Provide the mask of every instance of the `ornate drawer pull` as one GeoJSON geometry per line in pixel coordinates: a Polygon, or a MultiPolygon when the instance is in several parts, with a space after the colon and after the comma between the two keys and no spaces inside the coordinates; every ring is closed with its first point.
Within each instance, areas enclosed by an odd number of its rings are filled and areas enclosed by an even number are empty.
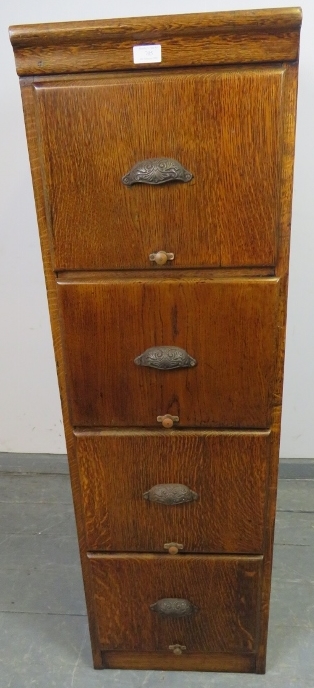
{"type": "Polygon", "coordinates": [[[175,505],[192,502],[198,500],[198,494],[190,489],[190,488],[182,484],[159,484],[154,486],[148,491],[143,494],[143,498],[149,501],[167,505],[175,505]]]}
{"type": "Polygon", "coordinates": [[[152,262],[156,262],[156,264],[162,266],[164,265],[168,262],[166,261],[170,261],[174,260],[174,253],[168,253],[162,250],[155,253],[153,253],[149,255],[149,260],[152,262]]]}
{"type": "Polygon", "coordinates": [[[176,181],[189,182],[194,176],[188,171],[177,161],[171,158],[161,157],[157,158],[147,159],[139,162],[135,165],[132,168],[127,174],[122,177],[122,181],[126,186],[130,186],[136,183],[142,183],[154,185],[157,185],[171,181],[176,181]]]}
{"type": "Polygon", "coordinates": [[[139,366],[155,368],[163,370],[168,370],[180,368],[194,367],[198,362],[192,357],[182,348],[174,346],[156,346],[147,349],[140,355],[134,359],[134,363],[139,366]]]}
{"type": "Polygon", "coordinates": [[[178,598],[164,598],[151,605],[150,604],[150,609],[158,614],[163,617],[171,617],[180,618],[190,616],[194,614],[198,611],[198,607],[192,604],[189,600],[178,598]]]}

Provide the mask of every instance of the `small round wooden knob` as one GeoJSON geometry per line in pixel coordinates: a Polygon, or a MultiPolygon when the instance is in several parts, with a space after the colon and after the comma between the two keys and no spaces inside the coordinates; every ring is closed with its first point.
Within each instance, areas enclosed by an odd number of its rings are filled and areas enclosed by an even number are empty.
{"type": "Polygon", "coordinates": [[[149,259],[151,262],[155,262],[157,265],[161,266],[165,265],[168,261],[170,261],[174,260],[174,253],[169,253],[163,250],[160,250],[159,252],[153,253],[149,255],[149,259]]]}
{"type": "Polygon", "coordinates": [[[165,543],[164,545],[164,549],[167,549],[169,554],[172,555],[177,555],[179,551],[179,550],[183,550],[183,544],[174,542],[169,542],[171,543],[165,543]]]}
{"type": "Polygon", "coordinates": [[[170,645],[169,648],[175,655],[182,655],[182,653],[185,649],[186,651],[186,646],[176,644],[174,645],[170,645]]]}
{"type": "Polygon", "coordinates": [[[167,253],[164,251],[158,251],[155,255],[155,259],[154,257],[155,262],[159,265],[163,265],[167,263],[168,259],[167,253]]]}
{"type": "Polygon", "coordinates": [[[162,425],[163,427],[168,429],[173,427],[173,420],[169,417],[165,417],[162,421],[162,425]]]}
{"type": "Polygon", "coordinates": [[[169,554],[174,555],[178,554],[178,552],[179,550],[177,546],[173,545],[171,545],[168,550],[169,554]]]}
{"type": "Polygon", "coordinates": [[[169,429],[173,427],[174,422],[179,422],[179,417],[177,416],[173,416],[169,414],[168,414],[161,416],[157,416],[157,422],[160,422],[164,428],[169,429]]]}

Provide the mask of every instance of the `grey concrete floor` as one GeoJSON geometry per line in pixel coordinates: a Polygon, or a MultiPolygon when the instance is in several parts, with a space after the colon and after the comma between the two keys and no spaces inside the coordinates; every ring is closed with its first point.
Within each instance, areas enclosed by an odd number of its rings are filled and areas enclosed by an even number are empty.
{"type": "Polygon", "coordinates": [[[69,479],[64,456],[3,455],[0,460],[0,688],[106,688],[113,685],[122,688],[156,687],[187,688],[223,687],[228,688],[314,688],[314,480],[280,480],[270,620],[267,672],[265,676],[184,672],[124,671],[94,671],[92,667],[83,590],[79,563],[69,479]]]}

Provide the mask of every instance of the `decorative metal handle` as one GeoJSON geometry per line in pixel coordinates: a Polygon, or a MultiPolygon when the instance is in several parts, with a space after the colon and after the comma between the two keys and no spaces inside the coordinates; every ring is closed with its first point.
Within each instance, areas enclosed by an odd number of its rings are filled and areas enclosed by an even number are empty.
{"type": "Polygon", "coordinates": [[[155,368],[162,370],[170,370],[180,368],[188,368],[196,366],[197,361],[182,348],[174,346],[155,346],[146,350],[140,355],[134,359],[134,363],[139,366],[155,368]]]}
{"type": "Polygon", "coordinates": [[[122,177],[122,181],[127,187],[137,183],[143,183],[153,185],[157,185],[172,181],[190,182],[193,177],[192,173],[188,171],[177,161],[171,158],[162,157],[158,158],[147,159],[139,162],[135,165],[132,168],[127,174],[122,177]]]}
{"type": "Polygon", "coordinates": [[[157,416],[157,422],[161,422],[162,426],[167,429],[169,429],[173,427],[174,422],[179,422],[179,417],[177,416],[173,416],[169,414],[168,414],[161,416],[157,416]]]}
{"type": "Polygon", "coordinates": [[[198,500],[198,494],[183,484],[159,484],[154,486],[148,491],[143,494],[143,498],[149,501],[167,505],[175,505],[192,502],[198,500]]]}
{"type": "Polygon", "coordinates": [[[162,266],[164,265],[168,262],[166,261],[170,261],[174,260],[174,253],[168,253],[162,250],[155,253],[153,253],[149,255],[149,260],[152,262],[156,262],[156,264],[162,266]]]}
{"type": "Polygon", "coordinates": [[[198,607],[192,604],[189,600],[178,598],[164,598],[151,605],[150,604],[150,609],[158,614],[163,617],[169,617],[180,618],[190,616],[198,612],[198,607]]]}

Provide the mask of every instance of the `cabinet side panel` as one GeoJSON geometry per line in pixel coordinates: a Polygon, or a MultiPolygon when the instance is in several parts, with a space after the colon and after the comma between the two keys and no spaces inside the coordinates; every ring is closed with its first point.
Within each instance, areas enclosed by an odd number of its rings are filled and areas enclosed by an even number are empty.
{"type": "Polygon", "coordinates": [[[86,551],[81,502],[81,494],[78,473],[75,458],[75,442],[69,420],[68,408],[65,389],[65,377],[58,314],[55,278],[52,270],[50,249],[45,210],[45,202],[40,163],[40,146],[37,135],[34,101],[34,96],[32,80],[28,79],[24,81],[21,79],[21,90],[26,132],[36,208],[47,293],[55,357],[57,370],[68,456],[73,497],[85,590],[88,611],[94,663],[96,668],[102,668],[102,658],[97,639],[89,570],[84,552],[86,551]]]}
{"type": "Polygon", "coordinates": [[[285,75],[283,102],[284,115],[283,120],[283,140],[281,190],[281,208],[279,230],[279,249],[276,273],[281,278],[278,317],[276,368],[274,372],[274,391],[272,401],[272,443],[268,491],[268,501],[266,518],[265,545],[263,565],[263,578],[261,608],[261,625],[259,646],[256,669],[257,673],[265,673],[265,668],[271,582],[274,530],[276,510],[278,471],[282,404],[282,397],[285,345],[288,279],[290,240],[291,216],[295,138],[295,123],[297,92],[297,84],[298,64],[288,66],[285,75]]]}

